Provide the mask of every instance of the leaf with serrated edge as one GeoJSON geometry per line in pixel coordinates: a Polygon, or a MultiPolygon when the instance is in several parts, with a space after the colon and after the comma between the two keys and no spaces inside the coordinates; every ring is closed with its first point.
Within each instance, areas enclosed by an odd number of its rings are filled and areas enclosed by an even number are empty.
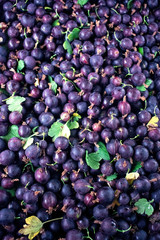
{"type": "Polygon", "coordinates": [[[154,210],[151,204],[150,203],[154,201],[152,199],[149,203],[147,200],[148,199],[143,198],[141,199],[139,199],[135,204],[135,206],[139,209],[135,210],[138,211],[136,212],[140,214],[144,214],[144,213],[149,216],[151,216],[154,210]]]}
{"type": "Polygon", "coordinates": [[[26,224],[22,226],[24,227],[18,231],[20,232],[18,233],[25,235],[30,235],[28,236],[29,240],[31,240],[37,235],[38,235],[43,226],[43,224],[36,216],[32,216],[25,219],[26,224]]]}
{"type": "Polygon", "coordinates": [[[136,213],[143,214],[145,211],[145,207],[146,203],[148,203],[147,199],[141,198],[143,199],[139,199],[135,204],[135,206],[139,209],[135,210],[138,212],[136,213]]]}
{"type": "Polygon", "coordinates": [[[8,134],[5,136],[1,136],[1,138],[7,141],[12,138],[14,137],[21,138],[18,133],[18,126],[16,125],[12,125],[9,129],[8,134]]]}
{"type": "Polygon", "coordinates": [[[86,161],[87,165],[93,169],[99,169],[99,162],[101,159],[101,158],[97,152],[88,154],[88,151],[86,151],[86,161]]]}
{"type": "Polygon", "coordinates": [[[50,137],[56,137],[54,136],[58,137],[61,131],[64,124],[61,123],[57,121],[58,122],[53,123],[50,128],[48,134],[50,137]]]}
{"type": "Polygon", "coordinates": [[[142,167],[141,162],[137,162],[133,167],[132,172],[136,172],[138,170],[142,167]]]}
{"type": "Polygon", "coordinates": [[[67,125],[70,130],[79,128],[79,123],[76,121],[69,121],[67,124],[67,125]]]}
{"type": "Polygon", "coordinates": [[[152,205],[150,203],[147,208],[145,210],[145,214],[149,216],[151,216],[154,211],[154,209],[152,205]]]}
{"type": "Polygon", "coordinates": [[[6,104],[8,105],[8,110],[12,112],[15,111],[21,112],[23,108],[22,109],[21,103],[22,103],[26,100],[24,99],[26,98],[17,96],[14,96],[10,97],[10,98],[6,100],[6,104]]]}
{"type": "Polygon", "coordinates": [[[101,158],[105,160],[110,160],[110,156],[106,148],[105,144],[101,143],[103,142],[98,142],[98,146],[99,146],[98,152],[101,158]]]}
{"type": "Polygon", "coordinates": [[[8,105],[12,104],[16,104],[14,103],[19,104],[20,104],[26,100],[24,99],[26,98],[17,96],[13,96],[9,98],[6,100],[6,102],[8,105]]]}
{"type": "Polygon", "coordinates": [[[18,106],[13,105],[9,105],[8,108],[8,110],[12,112],[15,111],[21,112],[23,108],[20,104],[19,106],[17,105],[18,106]]]}
{"type": "Polygon", "coordinates": [[[81,117],[78,113],[74,113],[72,117],[68,120],[66,124],[67,124],[67,125],[70,130],[79,128],[79,125],[78,120],[82,118],[81,117]]]}

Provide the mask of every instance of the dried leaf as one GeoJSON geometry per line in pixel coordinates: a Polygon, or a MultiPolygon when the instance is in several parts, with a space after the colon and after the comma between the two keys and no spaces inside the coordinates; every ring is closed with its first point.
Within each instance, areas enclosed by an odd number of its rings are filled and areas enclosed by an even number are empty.
{"type": "Polygon", "coordinates": [[[158,123],[159,119],[157,116],[153,116],[155,117],[152,117],[150,121],[148,122],[147,127],[150,128],[154,128],[158,127],[158,123]]]}
{"type": "Polygon", "coordinates": [[[34,138],[29,137],[25,143],[23,147],[24,150],[30,146],[34,141],[34,138]]]}
{"type": "Polygon", "coordinates": [[[28,236],[29,240],[31,240],[36,236],[38,235],[43,226],[43,224],[36,216],[32,216],[25,219],[26,224],[22,226],[24,227],[18,231],[20,232],[18,233],[25,235],[30,235],[28,236]]]}
{"type": "Polygon", "coordinates": [[[125,177],[129,184],[133,184],[131,183],[138,178],[140,176],[138,172],[130,172],[132,173],[127,173],[126,176],[127,177],[125,177]]]}

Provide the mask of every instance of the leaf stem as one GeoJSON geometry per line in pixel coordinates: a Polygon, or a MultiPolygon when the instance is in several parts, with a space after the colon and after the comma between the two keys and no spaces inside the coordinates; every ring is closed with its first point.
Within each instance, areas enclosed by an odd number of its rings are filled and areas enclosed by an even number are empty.
{"type": "Polygon", "coordinates": [[[138,138],[139,136],[140,135],[136,135],[135,137],[129,139],[133,140],[138,138]]]}
{"type": "Polygon", "coordinates": [[[98,17],[99,20],[100,18],[99,14],[98,16],[97,8],[95,8],[95,12],[97,17],[98,17]]]}
{"type": "Polygon", "coordinates": [[[24,29],[24,34],[25,38],[27,38],[26,29],[25,27],[24,29]]]}
{"type": "Polygon", "coordinates": [[[121,44],[121,42],[117,37],[115,32],[114,31],[114,36],[117,41],[121,44]]]}
{"type": "Polygon", "coordinates": [[[117,14],[120,15],[114,8],[110,8],[117,14]]]}
{"type": "Polygon", "coordinates": [[[148,16],[145,15],[143,19],[143,23],[147,25],[149,25],[147,21],[146,22],[146,17],[148,20],[148,16]]]}
{"type": "Polygon", "coordinates": [[[72,83],[77,91],[80,92],[81,91],[74,82],[67,78],[66,78],[65,74],[61,73],[60,74],[66,82],[67,81],[68,81],[72,83]]]}
{"type": "Polygon", "coordinates": [[[59,218],[51,219],[44,222],[43,221],[43,225],[50,222],[54,221],[61,220],[64,218],[62,217],[59,218]]]}
{"type": "Polygon", "coordinates": [[[87,234],[87,236],[82,237],[84,238],[88,238],[86,239],[94,240],[90,237],[88,228],[86,228],[87,234]]]}
{"type": "Polygon", "coordinates": [[[130,230],[131,229],[131,225],[128,229],[124,230],[116,229],[118,233],[119,232],[124,233],[130,230]]]}

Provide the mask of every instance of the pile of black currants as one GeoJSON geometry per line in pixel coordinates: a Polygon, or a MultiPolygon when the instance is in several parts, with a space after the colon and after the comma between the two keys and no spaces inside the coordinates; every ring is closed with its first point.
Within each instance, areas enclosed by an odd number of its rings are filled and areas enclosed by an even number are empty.
{"type": "Polygon", "coordinates": [[[160,240],[160,60],[160,0],[0,0],[0,240],[82,240],[86,239],[95,240],[160,240]]]}

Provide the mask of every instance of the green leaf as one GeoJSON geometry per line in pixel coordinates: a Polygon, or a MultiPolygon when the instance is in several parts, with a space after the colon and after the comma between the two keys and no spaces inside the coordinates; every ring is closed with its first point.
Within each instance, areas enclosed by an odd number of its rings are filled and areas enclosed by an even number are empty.
{"type": "Polygon", "coordinates": [[[25,98],[23,97],[16,96],[12,96],[6,100],[6,102],[8,106],[8,110],[12,112],[15,111],[21,112],[23,108],[22,109],[21,103],[25,101],[25,98]]]}
{"type": "Polygon", "coordinates": [[[71,45],[67,39],[63,44],[64,49],[68,51],[67,52],[71,55],[72,53],[72,49],[71,45]]]}
{"type": "Polygon", "coordinates": [[[93,169],[99,169],[100,162],[99,164],[99,162],[101,159],[100,155],[96,152],[88,154],[88,151],[86,151],[86,162],[89,167],[93,169]]]}
{"type": "Polygon", "coordinates": [[[136,212],[140,214],[144,214],[144,213],[149,216],[151,216],[154,211],[154,209],[150,203],[151,203],[155,200],[152,200],[148,202],[147,199],[143,198],[141,199],[139,199],[135,204],[135,206],[139,209],[135,210],[138,211],[136,212]]]}
{"type": "Polygon", "coordinates": [[[58,122],[53,123],[50,129],[49,130],[48,134],[51,138],[52,136],[54,141],[58,136],[63,136],[67,138],[69,138],[71,133],[69,128],[68,128],[67,124],[63,124],[57,121],[58,122]]]}
{"type": "Polygon", "coordinates": [[[73,40],[78,38],[79,36],[80,29],[78,28],[74,28],[70,34],[69,33],[68,38],[70,41],[74,41],[73,40]]]}
{"type": "Polygon", "coordinates": [[[0,186],[0,189],[4,190],[11,194],[12,198],[13,197],[15,196],[15,189],[9,189],[11,190],[7,189],[4,189],[4,188],[0,186]]]}
{"type": "Polygon", "coordinates": [[[144,85],[139,86],[135,87],[140,91],[142,92],[147,90],[146,89],[144,86],[144,85]]]}
{"type": "Polygon", "coordinates": [[[12,190],[5,190],[10,193],[12,197],[15,197],[15,189],[10,189],[12,190]]]}
{"type": "Polygon", "coordinates": [[[150,79],[146,79],[145,84],[149,86],[150,86],[153,81],[150,79]]]}
{"type": "Polygon", "coordinates": [[[74,121],[77,121],[82,118],[81,117],[78,113],[73,113],[73,117],[74,121]]]}
{"type": "Polygon", "coordinates": [[[12,125],[9,129],[8,134],[5,136],[1,136],[1,138],[7,141],[12,138],[15,137],[20,138],[19,134],[18,133],[18,126],[16,125],[12,125]]]}
{"type": "Polygon", "coordinates": [[[67,125],[70,130],[79,128],[79,125],[78,120],[82,118],[81,117],[78,113],[74,113],[72,117],[70,117],[72,118],[67,121],[67,125]]]}
{"type": "Polygon", "coordinates": [[[59,20],[60,19],[56,19],[53,23],[52,26],[59,26],[60,25],[59,20]]]}
{"type": "Polygon", "coordinates": [[[144,53],[143,47],[138,47],[138,51],[143,57],[144,53]]]}
{"type": "Polygon", "coordinates": [[[30,146],[34,141],[34,138],[29,137],[29,139],[28,137],[23,147],[24,150],[30,146]]]}
{"type": "Polygon", "coordinates": [[[136,172],[138,170],[142,167],[141,162],[136,162],[136,163],[133,167],[132,172],[136,172]]]}
{"type": "Polygon", "coordinates": [[[79,123],[75,121],[69,121],[67,124],[67,125],[70,130],[79,128],[79,123]]]}
{"type": "Polygon", "coordinates": [[[64,124],[60,133],[60,136],[63,136],[67,138],[68,140],[71,134],[70,130],[67,125],[68,124],[64,124]]]}
{"type": "MultiPolygon", "coordinates": [[[[142,92],[147,90],[146,89],[144,85],[139,86],[135,87],[140,91],[142,92]]],[[[149,86],[150,86],[153,81],[150,79],[146,79],[145,84],[149,86]]]]}
{"type": "Polygon", "coordinates": [[[17,71],[21,71],[25,66],[24,61],[23,60],[19,60],[18,62],[17,71]]]}
{"type": "Polygon", "coordinates": [[[85,5],[89,0],[78,0],[78,3],[81,7],[85,5]]]}
{"type": "Polygon", "coordinates": [[[9,94],[6,90],[1,88],[0,91],[0,93],[3,93],[8,96],[9,94]]]}
{"type": "Polygon", "coordinates": [[[106,177],[107,182],[108,181],[111,181],[117,178],[117,173],[115,173],[111,175],[106,177]]]}
{"type": "Polygon", "coordinates": [[[51,84],[51,87],[55,94],[57,93],[57,87],[58,87],[57,83],[53,80],[51,76],[48,76],[48,79],[51,84]]]}
{"type": "Polygon", "coordinates": [[[150,204],[149,204],[145,211],[145,214],[149,216],[151,216],[153,214],[154,210],[153,206],[150,204]]]}
{"type": "Polygon", "coordinates": [[[54,138],[55,139],[58,137],[62,130],[62,127],[65,125],[61,123],[57,121],[58,122],[54,122],[51,126],[48,133],[49,136],[54,138]]]}
{"type": "Polygon", "coordinates": [[[110,156],[106,148],[105,144],[101,143],[103,142],[98,142],[99,147],[98,152],[98,153],[102,159],[106,160],[110,160],[110,156]]]}
{"type": "Polygon", "coordinates": [[[131,9],[132,8],[133,0],[129,0],[127,4],[127,9],[131,9]]]}

